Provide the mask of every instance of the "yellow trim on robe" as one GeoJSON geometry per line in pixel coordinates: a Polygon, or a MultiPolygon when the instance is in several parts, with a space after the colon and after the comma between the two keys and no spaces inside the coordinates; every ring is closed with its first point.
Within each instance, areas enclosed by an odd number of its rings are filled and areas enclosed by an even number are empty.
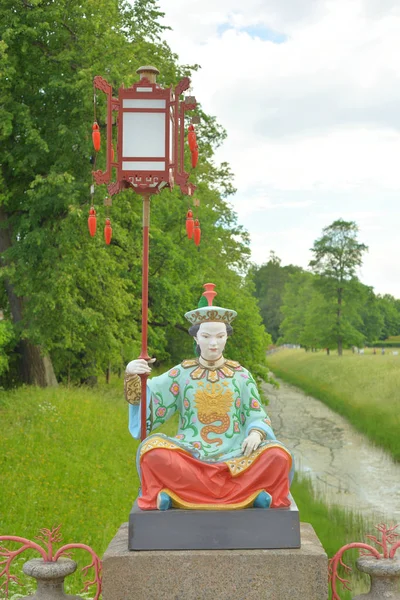
{"type": "Polygon", "coordinates": [[[187,368],[196,366],[197,368],[190,373],[190,377],[194,380],[202,379],[206,373],[206,378],[209,382],[214,383],[218,382],[220,379],[219,373],[221,373],[227,378],[232,378],[235,374],[235,370],[240,369],[240,363],[227,359],[223,364],[218,367],[206,366],[200,364],[198,359],[186,359],[181,364],[182,368],[187,368]]]}
{"type": "Polygon", "coordinates": [[[265,490],[262,488],[255,492],[250,495],[246,500],[239,503],[223,504],[224,503],[212,504],[198,504],[187,502],[181,499],[178,495],[167,488],[165,488],[161,491],[168,494],[172,499],[172,506],[176,508],[194,510],[237,510],[247,508],[252,505],[254,501],[258,494],[265,490]]]}
{"type": "Polygon", "coordinates": [[[272,443],[265,446],[259,448],[253,452],[247,457],[243,455],[243,456],[236,457],[222,462],[224,462],[228,467],[233,478],[240,475],[253,465],[254,462],[266,451],[272,448],[279,448],[283,450],[289,457],[290,461],[290,469],[292,465],[292,457],[290,453],[286,448],[279,443],[272,443]]]}
{"type": "Polygon", "coordinates": [[[154,449],[159,449],[178,450],[185,454],[192,455],[191,453],[180,446],[176,444],[169,439],[165,439],[165,438],[157,435],[153,435],[142,443],[140,454],[140,459],[145,454],[150,451],[154,449]]]}

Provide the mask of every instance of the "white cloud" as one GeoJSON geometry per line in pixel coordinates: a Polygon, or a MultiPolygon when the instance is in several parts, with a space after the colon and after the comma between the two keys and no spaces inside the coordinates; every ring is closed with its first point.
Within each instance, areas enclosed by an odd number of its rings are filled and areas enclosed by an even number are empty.
{"type": "Polygon", "coordinates": [[[274,249],[284,262],[308,262],[308,250],[323,227],[344,214],[346,205],[352,208],[347,212],[360,222],[360,235],[372,240],[363,270],[366,283],[400,296],[400,271],[388,247],[397,247],[399,215],[393,198],[400,193],[400,35],[400,3],[394,0],[260,0],[190,0],[162,0],[160,4],[173,31],[167,34],[169,43],[185,63],[198,62],[202,67],[193,77],[193,92],[208,113],[215,115],[228,131],[228,139],[215,157],[231,164],[238,193],[231,201],[251,235],[253,256],[256,261],[266,260],[270,249],[274,249]],[[253,26],[263,27],[287,36],[287,41],[279,44],[253,37],[245,29],[253,26]]]}

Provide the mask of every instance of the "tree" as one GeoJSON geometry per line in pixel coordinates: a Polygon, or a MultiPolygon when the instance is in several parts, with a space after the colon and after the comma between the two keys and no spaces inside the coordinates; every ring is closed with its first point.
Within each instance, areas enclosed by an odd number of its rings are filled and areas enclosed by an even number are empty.
{"type": "Polygon", "coordinates": [[[307,347],[309,345],[304,338],[304,332],[306,325],[308,307],[312,301],[316,292],[313,286],[313,275],[305,270],[291,275],[288,280],[284,288],[282,308],[283,319],[280,330],[282,336],[280,341],[283,343],[298,344],[307,347]]]}
{"type": "Polygon", "coordinates": [[[315,258],[308,264],[318,276],[318,287],[326,300],[332,300],[331,309],[327,308],[328,313],[333,310],[335,317],[334,334],[339,356],[342,355],[344,345],[352,345],[355,329],[351,324],[350,314],[354,314],[356,307],[360,305],[361,296],[354,285],[357,280],[356,273],[357,267],[361,266],[363,253],[368,250],[368,246],[357,241],[358,228],[355,222],[350,222],[340,219],[323,229],[323,236],[316,240],[312,249],[315,258]]]}
{"type": "Polygon", "coordinates": [[[360,329],[364,337],[366,343],[370,344],[381,338],[382,333],[384,326],[384,317],[380,309],[379,298],[373,293],[373,288],[359,283],[360,294],[362,297],[362,301],[359,313],[362,320],[362,324],[360,329]]]}
{"type": "Polygon", "coordinates": [[[394,297],[388,294],[377,296],[377,306],[381,317],[383,321],[382,327],[380,333],[373,339],[379,339],[384,340],[392,336],[400,335],[400,300],[395,299],[394,297]]]}
{"type": "Polygon", "coordinates": [[[273,342],[276,342],[280,335],[280,328],[283,317],[281,310],[283,293],[285,285],[291,274],[301,271],[301,268],[293,265],[281,266],[281,260],[272,250],[268,262],[258,267],[253,266],[251,270],[251,275],[254,281],[255,289],[255,294],[258,301],[262,318],[266,329],[271,335],[273,342]]]}
{"type": "MultiPolygon", "coordinates": [[[[153,0],[136,0],[133,5],[123,1],[70,0],[23,2],[5,0],[0,7],[0,66],[2,77],[0,93],[0,248],[3,264],[1,283],[6,291],[5,313],[12,317],[21,356],[20,381],[45,385],[58,379],[79,382],[105,371],[109,364],[119,368],[139,347],[141,284],[141,199],[130,190],[117,195],[112,206],[113,241],[107,248],[100,234],[107,208],[103,207],[106,187],[96,187],[94,198],[89,195],[93,165],[90,129],[93,118],[93,77],[101,73],[116,89],[137,80],[135,72],[140,65],[154,63],[160,68],[160,85],[173,85],[197,66],[180,65],[177,57],[163,40],[162,14],[153,0]],[[97,208],[100,233],[92,240],[87,233],[88,208],[93,200],[97,208]]],[[[250,320],[247,328],[255,332],[254,355],[247,346],[245,352],[252,360],[248,368],[263,362],[262,344],[268,339],[260,326],[256,304],[241,278],[248,267],[249,239],[225,198],[234,191],[229,165],[214,165],[213,152],[227,134],[212,117],[200,110],[202,125],[197,129],[201,160],[192,179],[197,185],[203,238],[199,249],[184,236],[186,203],[178,189],[163,192],[152,202],[149,299],[150,311],[149,350],[161,360],[176,360],[182,339],[187,340],[183,314],[197,303],[202,283],[210,279],[226,291],[220,299],[232,298],[237,305],[247,306],[250,320]]],[[[105,104],[99,93],[98,120],[103,131],[105,124],[105,104]]],[[[96,159],[96,168],[104,168],[104,144],[96,159]]],[[[234,344],[248,332],[239,322],[234,344]]]]}

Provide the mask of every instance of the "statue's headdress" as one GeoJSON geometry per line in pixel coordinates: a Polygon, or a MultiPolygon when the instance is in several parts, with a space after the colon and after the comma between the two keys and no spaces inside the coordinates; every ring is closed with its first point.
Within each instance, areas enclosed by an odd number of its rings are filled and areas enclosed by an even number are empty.
{"type": "Polygon", "coordinates": [[[214,290],[216,284],[208,283],[203,285],[205,290],[201,298],[197,309],[190,311],[185,314],[185,318],[193,325],[200,324],[206,322],[222,322],[229,325],[237,315],[237,312],[233,310],[220,307],[212,304],[214,297],[218,294],[214,290]]]}

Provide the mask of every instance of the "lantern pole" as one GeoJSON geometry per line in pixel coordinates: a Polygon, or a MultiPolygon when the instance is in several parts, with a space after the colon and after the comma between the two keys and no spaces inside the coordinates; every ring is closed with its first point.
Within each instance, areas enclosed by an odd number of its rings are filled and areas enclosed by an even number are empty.
{"type": "MultiPolygon", "coordinates": [[[[148,310],[149,254],[150,200],[151,195],[159,193],[164,187],[173,187],[174,183],[180,187],[183,194],[192,195],[195,186],[188,182],[189,174],[184,171],[184,119],[186,111],[196,109],[196,99],[192,96],[187,96],[182,102],[178,98],[190,87],[190,79],[186,77],[179,81],[174,90],[170,87],[165,89],[157,85],[156,78],[159,72],[155,67],[148,65],[138,68],[136,72],[141,79],[129,88],[120,87],[117,99],[112,96],[112,86],[100,76],[94,77],[94,87],[107,94],[107,171],[98,170],[93,172],[93,178],[97,184],[108,184],[108,192],[111,197],[127,188],[133,188],[143,199],[143,244],[142,267],[142,319],[141,352],[139,358],[148,362],[152,359],[148,355],[148,310]],[[113,160],[112,145],[113,112],[117,112],[116,121],[118,131],[117,144],[117,161],[113,160]],[[163,144],[157,131],[161,131],[159,118],[165,118],[165,140],[163,144]],[[140,113],[145,113],[152,118],[139,125],[140,113]],[[140,140],[147,137],[145,127],[149,126],[149,139],[151,143],[140,144],[140,140]],[[111,182],[114,168],[116,172],[116,181],[111,182]]],[[[147,411],[147,401],[146,397],[148,374],[141,374],[141,402],[140,406],[141,426],[141,441],[147,437],[146,421],[147,411]]],[[[89,223],[91,236],[93,228],[93,218],[89,223]]]]}
{"type": "MultiPolygon", "coordinates": [[[[141,353],[139,359],[150,360],[148,353],[147,343],[148,339],[148,287],[149,265],[149,238],[150,216],[150,193],[142,193],[143,203],[143,242],[142,275],[142,338],[141,353]]],[[[144,373],[140,375],[141,379],[141,401],[140,405],[141,421],[141,442],[147,437],[146,421],[147,403],[147,384],[148,374],[144,373]]]]}

